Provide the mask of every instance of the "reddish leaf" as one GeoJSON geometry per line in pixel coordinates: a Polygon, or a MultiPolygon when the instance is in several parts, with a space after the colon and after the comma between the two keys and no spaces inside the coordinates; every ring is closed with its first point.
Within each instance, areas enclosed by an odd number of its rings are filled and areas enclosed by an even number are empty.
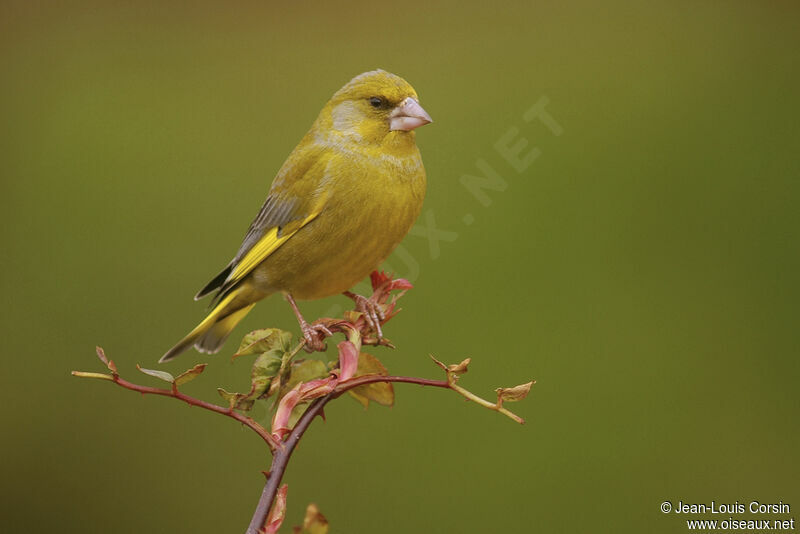
{"type": "Polygon", "coordinates": [[[299,383],[296,387],[283,396],[273,417],[272,426],[272,433],[275,438],[281,441],[290,430],[289,422],[291,414],[293,410],[301,400],[300,387],[303,385],[299,383]]]}
{"type": "Polygon", "coordinates": [[[377,290],[380,287],[385,283],[390,281],[391,277],[383,271],[379,271],[375,270],[370,274],[370,278],[373,291],[377,290]]]}
{"type": "Polygon", "coordinates": [[[319,360],[310,359],[308,360],[300,360],[292,362],[288,380],[282,385],[279,398],[286,394],[289,391],[302,382],[307,382],[312,380],[329,376],[329,370],[325,363],[319,360]]]}
{"type": "Polygon", "coordinates": [[[408,290],[413,288],[413,286],[408,280],[404,279],[395,279],[390,282],[386,289],[387,291],[400,290],[408,290]]]}
{"type": "Polygon", "coordinates": [[[107,367],[111,371],[114,376],[118,375],[118,372],[116,366],[113,361],[109,360],[105,354],[103,349],[96,345],[96,352],[98,357],[107,367]]]}
{"type": "Polygon", "coordinates": [[[434,357],[433,355],[429,355],[429,356],[437,366],[444,370],[444,371],[448,371],[448,367],[443,363],[434,357]]]}
{"type": "Polygon", "coordinates": [[[301,402],[311,400],[326,395],[334,390],[338,382],[338,378],[331,376],[327,378],[314,380],[300,384],[299,389],[301,402]]]}
{"type": "Polygon", "coordinates": [[[433,355],[429,355],[436,365],[448,373],[448,377],[452,374],[456,375],[456,377],[467,372],[467,368],[471,360],[469,357],[458,364],[445,365],[444,363],[436,359],[433,355]]]}
{"type": "Polygon", "coordinates": [[[259,531],[263,534],[276,534],[278,531],[284,520],[286,512],[286,500],[288,489],[288,485],[284,484],[278,491],[276,495],[275,500],[265,522],[264,527],[259,531]]]}
{"type": "Polygon", "coordinates": [[[467,358],[458,364],[453,364],[448,366],[448,371],[453,373],[459,375],[463,374],[467,372],[469,363],[471,362],[471,358],[467,358]]]}
{"type": "Polygon", "coordinates": [[[96,352],[98,357],[105,365],[109,365],[109,361],[103,350],[101,346],[96,346],[96,352]]]}
{"type": "Polygon", "coordinates": [[[358,350],[352,341],[342,341],[337,346],[339,353],[340,380],[345,381],[353,377],[357,369],[359,356],[358,350]]]}
{"type": "Polygon", "coordinates": [[[498,388],[496,389],[498,400],[497,405],[502,406],[503,401],[518,401],[524,399],[528,394],[535,381],[531,381],[511,388],[498,388]]]}

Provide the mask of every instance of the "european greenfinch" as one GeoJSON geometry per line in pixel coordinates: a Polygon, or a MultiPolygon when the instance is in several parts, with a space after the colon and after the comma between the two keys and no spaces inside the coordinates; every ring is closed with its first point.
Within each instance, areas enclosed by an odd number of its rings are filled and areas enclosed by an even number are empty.
{"type": "Polygon", "coordinates": [[[170,360],[194,345],[199,352],[216,353],[233,329],[260,299],[278,292],[284,293],[298,317],[307,347],[317,350],[323,349],[321,326],[307,324],[297,308],[295,300],[319,299],[342,293],[354,299],[358,306],[367,307],[368,300],[347,291],[382,263],[406,235],[420,212],[426,189],[426,176],[420,153],[416,145],[414,129],[433,121],[420,105],[416,91],[403,79],[386,71],[376,70],[358,75],[333,95],[324,107],[308,132],[288,157],[274,179],[268,195],[233,260],[196,295],[196,300],[216,291],[213,308],[205,319],[161,358],[161,362],[170,360]]]}

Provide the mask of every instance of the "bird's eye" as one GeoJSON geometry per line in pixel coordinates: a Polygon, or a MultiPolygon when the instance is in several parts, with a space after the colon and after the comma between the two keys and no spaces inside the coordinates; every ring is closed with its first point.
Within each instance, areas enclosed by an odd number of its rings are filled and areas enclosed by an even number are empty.
{"type": "Polygon", "coordinates": [[[379,108],[384,104],[384,100],[382,98],[378,97],[371,97],[369,100],[370,105],[374,108],[379,108]]]}

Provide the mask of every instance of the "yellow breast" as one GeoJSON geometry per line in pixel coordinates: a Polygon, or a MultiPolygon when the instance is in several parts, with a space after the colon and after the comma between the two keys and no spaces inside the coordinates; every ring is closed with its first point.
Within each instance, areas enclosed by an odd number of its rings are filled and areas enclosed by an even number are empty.
{"type": "Polygon", "coordinates": [[[318,188],[325,191],[326,201],[321,213],[265,260],[253,273],[255,283],[267,290],[291,292],[297,299],[317,299],[340,293],[350,288],[379,266],[405,237],[420,212],[425,195],[426,177],[419,152],[412,141],[412,146],[393,151],[377,150],[373,147],[358,148],[338,146],[327,147],[333,152],[318,188]]]}

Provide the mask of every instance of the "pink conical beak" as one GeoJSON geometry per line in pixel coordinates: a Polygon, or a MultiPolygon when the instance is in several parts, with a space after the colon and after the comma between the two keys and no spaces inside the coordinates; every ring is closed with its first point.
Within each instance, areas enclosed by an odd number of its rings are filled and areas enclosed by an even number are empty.
{"type": "Polygon", "coordinates": [[[398,130],[405,131],[409,131],[429,123],[433,122],[431,118],[427,113],[414,98],[408,97],[390,113],[390,130],[394,131],[398,130]]]}

